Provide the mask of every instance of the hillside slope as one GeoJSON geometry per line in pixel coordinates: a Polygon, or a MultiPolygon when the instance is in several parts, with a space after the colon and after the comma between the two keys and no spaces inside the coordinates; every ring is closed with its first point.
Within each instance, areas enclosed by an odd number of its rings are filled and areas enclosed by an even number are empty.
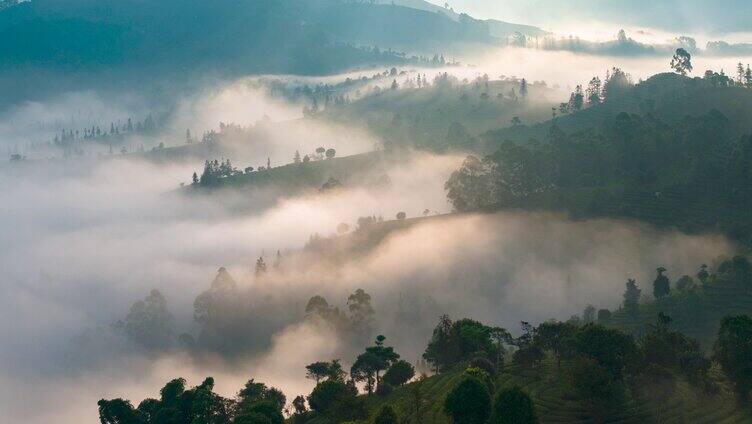
{"type": "Polygon", "coordinates": [[[531,138],[542,140],[546,138],[554,121],[562,131],[568,133],[598,129],[608,120],[623,112],[641,114],[649,114],[668,122],[676,122],[688,116],[699,116],[707,113],[714,109],[719,111],[733,123],[735,131],[740,134],[752,131],[752,90],[734,86],[718,86],[704,79],[684,77],[673,73],[665,73],[656,75],[597,106],[559,117],[554,120],[527,127],[507,128],[490,131],[485,136],[489,143],[497,144],[505,140],[527,141],[531,138]]]}

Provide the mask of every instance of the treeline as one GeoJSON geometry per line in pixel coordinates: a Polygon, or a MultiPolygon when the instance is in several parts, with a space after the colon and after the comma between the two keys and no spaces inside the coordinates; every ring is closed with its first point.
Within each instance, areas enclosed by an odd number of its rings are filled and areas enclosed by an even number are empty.
{"type": "MultiPolygon", "coordinates": [[[[192,175],[191,180],[191,185],[208,187],[218,185],[224,179],[234,176],[266,171],[273,169],[270,158],[267,158],[267,165],[261,165],[256,168],[252,166],[246,167],[242,170],[233,166],[230,159],[215,160],[205,160],[204,168],[200,176],[195,171],[192,175]]],[[[312,161],[319,161],[327,159],[333,159],[336,155],[336,150],[333,148],[318,147],[312,152],[301,157],[300,151],[295,151],[293,158],[291,163],[297,165],[306,164],[312,161]]],[[[331,179],[328,183],[335,183],[331,179]]],[[[323,188],[327,189],[327,183],[323,188]]]]}
{"type": "MultiPolygon", "coordinates": [[[[370,338],[374,327],[376,312],[372,306],[370,294],[359,288],[347,296],[343,310],[331,304],[322,296],[314,296],[309,299],[303,311],[289,309],[289,305],[269,298],[262,303],[255,303],[253,298],[240,286],[223,266],[218,271],[209,288],[196,296],[193,305],[193,319],[198,327],[197,333],[178,333],[174,317],[170,311],[165,296],[157,290],[152,290],[148,296],[133,303],[126,316],[111,325],[115,333],[124,336],[135,349],[148,352],[167,352],[176,350],[221,352],[230,355],[237,353],[263,349],[273,333],[282,329],[286,322],[301,318],[305,320],[326,325],[341,338],[359,344],[370,338]],[[281,317],[275,311],[286,308],[289,318],[281,317]]],[[[252,265],[257,279],[262,280],[271,272],[282,273],[285,257],[279,251],[269,265],[261,256],[252,265]]]]}

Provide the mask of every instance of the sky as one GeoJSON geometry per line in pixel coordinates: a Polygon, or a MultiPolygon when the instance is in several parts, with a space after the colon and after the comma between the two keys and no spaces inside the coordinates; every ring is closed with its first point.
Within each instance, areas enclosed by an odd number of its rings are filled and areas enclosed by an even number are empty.
{"type": "MultiPolygon", "coordinates": [[[[737,32],[749,32],[752,28],[752,2],[745,0],[662,0],[658,1],[646,0],[524,0],[449,0],[449,5],[457,12],[465,12],[477,18],[493,18],[518,23],[535,25],[558,32],[574,32],[584,23],[597,23],[650,28],[663,31],[720,35],[737,32]]],[[[429,0],[433,3],[443,5],[444,0],[429,0]]]]}

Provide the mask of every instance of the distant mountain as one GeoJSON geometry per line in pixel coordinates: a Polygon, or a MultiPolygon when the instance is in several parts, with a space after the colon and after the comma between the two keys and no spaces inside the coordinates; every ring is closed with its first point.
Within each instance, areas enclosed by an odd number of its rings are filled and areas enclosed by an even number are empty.
{"type": "Polygon", "coordinates": [[[466,43],[496,43],[498,31],[490,25],[463,15],[460,19],[428,3],[412,0],[402,0],[405,5],[351,2],[336,0],[173,0],[159,1],[137,0],[37,0],[24,2],[5,0],[0,9],[0,86],[6,102],[47,94],[51,91],[82,88],[133,87],[160,78],[174,84],[199,76],[225,76],[270,73],[322,75],[354,68],[406,62],[406,56],[389,50],[432,55],[466,43]]]}

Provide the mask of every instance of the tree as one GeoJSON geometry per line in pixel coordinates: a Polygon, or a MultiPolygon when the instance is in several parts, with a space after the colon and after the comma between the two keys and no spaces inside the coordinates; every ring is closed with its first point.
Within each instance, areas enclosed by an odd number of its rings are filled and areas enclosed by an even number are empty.
{"type": "Polygon", "coordinates": [[[336,153],[336,150],[332,148],[330,148],[326,150],[325,155],[327,159],[331,159],[335,157],[336,153]]]}
{"type": "Polygon", "coordinates": [[[736,82],[738,86],[744,86],[744,79],[745,69],[742,63],[740,61],[737,65],[737,77],[736,82]]]}
{"type": "Polygon", "coordinates": [[[293,400],[292,404],[294,411],[295,415],[302,415],[308,412],[306,405],[306,401],[304,396],[300,395],[293,400]]]}
{"type": "Polygon", "coordinates": [[[399,422],[396,414],[390,406],[387,405],[382,407],[378,414],[376,416],[374,420],[374,424],[396,424],[399,422]]]}
{"type": "Polygon", "coordinates": [[[357,392],[354,386],[343,383],[345,382],[327,380],[317,385],[308,397],[308,402],[311,409],[316,412],[323,415],[332,412],[337,403],[349,398],[356,398],[357,392]]]}
{"type": "Polygon", "coordinates": [[[294,155],[294,159],[293,159],[295,164],[300,164],[301,162],[301,157],[299,151],[296,150],[294,155]]]}
{"type": "Polygon", "coordinates": [[[687,275],[682,276],[678,281],[677,279],[676,286],[677,290],[682,293],[685,293],[693,288],[695,284],[693,278],[687,275]]]}
{"type": "Polygon", "coordinates": [[[260,401],[242,408],[233,423],[256,423],[267,422],[271,424],[284,424],[284,418],[280,411],[274,403],[269,401],[260,401]]]}
{"type": "Polygon", "coordinates": [[[523,78],[520,83],[519,95],[524,99],[527,97],[528,91],[528,85],[527,80],[523,78]]]}
{"type": "Polygon", "coordinates": [[[636,350],[634,339],[630,336],[618,330],[606,328],[600,325],[592,324],[588,324],[580,329],[574,337],[573,342],[573,347],[579,355],[590,357],[606,370],[617,380],[621,380],[624,371],[628,364],[633,360],[636,350]]]}
{"type": "Polygon", "coordinates": [[[518,387],[513,387],[501,391],[497,394],[494,401],[493,410],[491,421],[492,424],[537,424],[538,421],[534,403],[528,394],[518,387]]]}
{"type": "Polygon", "coordinates": [[[344,374],[345,374],[339,360],[335,359],[330,362],[315,362],[305,367],[307,371],[306,376],[307,378],[315,380],[317,385],[324,379],[336,381],[342,381],[344,374]]]}
{"type": "Polygon", "coordinates": [[[673,70],[677,73],[684,76],[692,72],[693,68],[691,61],[691,55],[688,51],[683,48],[678,48],[675,53],[673,57],[670,65],[673,70]]]}
{"type": "Polygon", "coordinates": [[[597,318],[598,322],[603,324],[608,323],[612,315],[611,311],[607,309],[599,309],[597,313],[597,318]]]}
{"type": "Polygon", "coordinates": [[[393,363],[387,370],[382,379],[385,382],[395,387],[402,386],[414,377],[415,373],[414,367],[408,362],[403,360],[400,360],[393,363]]]}
{"type": "Polygon", "coordinates": [[[583,311],[582,318],[583,322],[586,324],[594,322],[596,317],[596,308],[592,305],[589,304],[583,311]]]}
{"type": "Polygon", "coordinates": [[[728,378],[732,381],[738,400],[746,403],[749,399],[749,395],[752,388],[752,318],[746,315],[724,317],[722,318],[717,340],[714,346],[714,358],[720,364],[728,378]]]}
{"type": "Polygon", "coordinates": [[[590,81],[586,90],[585,93],[587,104],[590,107],[601,103],[602,101],[601,94],[602,96],[602,84],[600,78],[594,76],[590,81]]]}
{"type": "Polygon", "coordinates": [[[319,384],[322,379],[326,378],[329,374],[329,362],[316,362],[306,366],[307,374],[306,372],[306,377],[315,381],[317,385],[319,384]]]}
{"type": "Polygon", "coordinates": [[[668,278],[663,273],[667,270],[660,266],[657,270],[657,276],[653,284],[653,291],[654,297],[658,300],[662,300],[670,294],[670,282],[668,278]]]}
{"type": "Polygon", "coordinates": [[[398,90],[399,86],[399,85],[396,80],[397,79],[394,79],[391,85],[391,90],[398,90]]]}
{"type": "Polygon", "coordinates": [[[575,360],[570,370],[570,377],[572,386],[575,390],[586,402],[592,411],[598,418],[602,418],[602,416],[620,402],[623,392],[623,387],[608,370],[592,358],[583,356],[575,360]]]}
{"type": "Polygon", "coordinates": [[[638,287],[636,280],[632,279],[628,279],[625,292],[623,296],[624,300],[623,302],[623,306],[626,312],[629,316],[633,318],[637,318],[639,313],[639,302],[641,291],[638,287]]]}
{"type": "Polygon", "coordinates": [[[255,267],[255,276],[258,278],[266,274],[267,270],[267,267],[263,258],[264,257],[259,257],[256,262],[255,267]]]}
{"type": "Polygon", "coordinates": [[[350,374],[353,381],[365,383],[366,390],[369,395],[373,393],[376,386],[376,376],[379,371],[387,369],[388,364],[385,360],[374,353],[368,351],[359,355],[351,367],[350,374]]]}
{"type": "Polygon", "coordinates": [[[152,350],[162,350],[170,347],[174,341],[175,331],[174,319],[167,306],[166,298],[157,290],[152,290],[148,296],[142,300],[136,301],[131,307],[125,318],[113,324],[113,328],[121,332],[130,340],[140,347],[152,350]]]}
{"type": "Polygon", "coordinates": [[[707,281],[710,275],[708,271],[707,272],[708,267],[706,264],[702,264],[697,274],[697,276],[700,281],[703,285],[707,284],[707,281]]]}
{"type": "Polygon", "coordinates": [[[748,63],[746,69],[744,78],[745,82],[744,84],[746,88],[748,88],[752,89],[752,69],[748,63]]]}
{"type": "Polygon", "coordinates": [[[244,410],[255,404],[262,402],[268,402],[273,405],[276,410],[281,411],[284,407],[286,403],[286,397],[280,390],[273,387],[267,387],[266,384],[251,379],[245,384],[244,388],[239,391],[237,398],[238,407],[240,410],[244,410]]]}
{"type": "Polygon", "coordinates": [[[397,212],[396,219],[398,220],[402,220],[406,219],[406,213],[404,212],[399,212],[398,214],[397,212]]]}
{"type": "Polygon", "coordinates": [[[375,311],[371,305],[371,296],[362,289],[359,288],[352,294],[348,297],[347,304],[349,310],[352,323],[355,329],[365,333],[370,328],[375,311]]]}
{"type": "Polygon", "coordinates": [[[558,364],[560,364],[562,357],[571,349],[572,339],[577,329],[572,324],[561,322],[545,322],[540,324],[535,333],[533,343],[551,351],[556,359],[558,364]]]}
{"type": "Polygon", "coordinates": [[[449,415],[453,423],[460,424],[484,424],[488,421],[491,411],[491,399],[486,385],[477,379],[472,377],[467,377],[455,386],[447,396],[444,403],[444,412],[449,415]]]}
{"type": "Polygon", "coordinates": [[[458,363],[470,359],[480,351],[490,357],[496,357],[498,347],[493,344],[491,337],[492,329],[476,321],[469,319],[463,319],[452,323],[448,316],[444,315],[440,319],[438,324],[434,330],[430,341],[423,355],[424,359],[440,372],[446,371],[458,363]]]}
{"type": "Polygon", "coordinates": [[[585,103],[585,96],[583,92],[583,89],[581,85],[577,85],[574,92],[571,94],[570,99],[568,103],[568,110],[573,112],[578,111],[582,109],[585,103]]]}
{"type": "Polygon", "coordinates": [[[400,355],[396,353],[392,347],[383,345],[386,339],[383,335],[379,335],[376,339],[374,345],[366,348],[366,351],[357,358],[351,369],[352,380],[365,382],[368,393],[372,393],[374,386],[374,382],[377,386],[380,382],[380,372],[386,370],[399,359],[400,355]]]}
{"type": "Polygon", "coordinates": [[[497,202],[496,190],[494,182],[494,167],[489,161],[481,160],[474,156],[468,156],[458,170],[453,172],[445,184],[445,189],[447,192],[447,197],[452,204],[455,210],[462,212],[476,210],[493,205],[497,202]]]}
{"type": "Polygon", "coordinates": [[[199,179],[196,172],[193,172],[192,179],[192,184],[195,185],[199,183],[199,179]]]}
{"type": "Polygon", "coordinates": [[[119,399],[107,400],[103,399],[98,401],[100,423],[104,424],[138,424],[146,422],[139,411],[133,408],[130,401],[119,399]]]}

